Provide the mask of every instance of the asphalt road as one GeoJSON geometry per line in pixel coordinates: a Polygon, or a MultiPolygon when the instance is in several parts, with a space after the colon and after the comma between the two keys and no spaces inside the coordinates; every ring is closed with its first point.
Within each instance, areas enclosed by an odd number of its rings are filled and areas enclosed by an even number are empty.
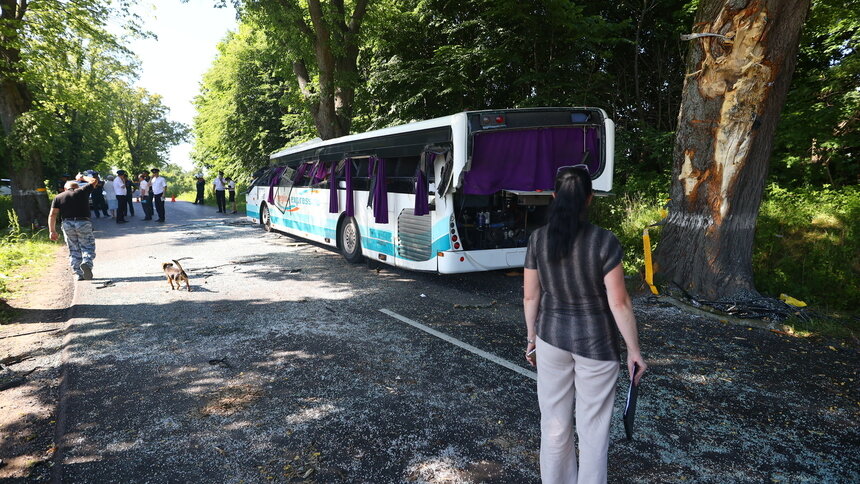
{"type": "MultiPolygon", "coordinates": [[[[516,483],[538,482],[539,415],[533,378],[522,357],[521,277],[500,272],[444,276],[349,264],[331,250],[262,229],[240,216],[215,214],[215,208],[168,201],[166,224],[140,221],[141,212],[126,225],[95,219],[97,250],[93,280],[77,284],[64,357],[64,380],[58,417],[60,441],[53,473],[54,482],[485,482],[516,483]],[[191,277],[191,291],[169,289],[160,263],[177,258],[191,277]],[[461,343],[440,338],[403,321],[419,323],[461,343]],[[496,362],[462,348],[464,343],[498,358],[496,362]]],[[[626,442],[618,415],[624,395],[619,391],[611,434],[610,482],[856,482],[858,477],[858,358],[855,350],[697,318],[641,297],[636,303],[645,354],[653,367],[642,388],[636,441],[626,442]]]]}

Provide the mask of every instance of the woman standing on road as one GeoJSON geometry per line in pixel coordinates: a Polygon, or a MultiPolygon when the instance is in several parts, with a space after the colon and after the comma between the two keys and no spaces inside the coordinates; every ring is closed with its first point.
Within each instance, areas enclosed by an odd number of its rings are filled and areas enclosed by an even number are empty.
{"type": "Polygon", "coordinates": [[[616,327],[621,333],[627,348],[627,366],[632,375],[634,364],[639,366],[635,378],[637,384],[647,366],[641,355],[632,305],[624,284],[621,245],[612,233],[587,222],[587,208],[592,199],[591,178],[585,166],[561,167],[556,177],[554,199],[549,211],[548,224],[532,233],[529,241],[524,270],[524,308],[527,330],[527,360],[537,367],[537,388],[541,419],[540,469],[543,483],[605,483],[607,479],[608,432],[619,368],[620,351],[616,327]],[[574,398],[579,449],[579,467],[577,463],[572,433],[574,398]]]}
{"type": "Polygon", "coordinates": [[[105,198],[111,218],[115,218],[118,205],[116,194],[113,182],[115,179],[115,175],[107,175],[107,181],[104,185],[104,192],[105,198]]]}

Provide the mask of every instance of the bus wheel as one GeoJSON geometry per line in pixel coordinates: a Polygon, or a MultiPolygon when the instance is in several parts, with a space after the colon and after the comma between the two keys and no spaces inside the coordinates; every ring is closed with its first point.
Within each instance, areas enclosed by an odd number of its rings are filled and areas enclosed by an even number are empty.
{"type": "Polygon", "coordinates": [[[263,226],[266,232],[271,232],[272,228],[270,215],[268,207],[264,204],[261,209],[260,222],[263,226]]]}
{"type": "Polygon", "coordinates": [[[343,223],[339,235],[339,244],[341,249],[341,253],[348,262],[355,263],[361,262],[363,258],[361,247],[360,235],[357,223],[353,217],[347,217],[343,223]]]}

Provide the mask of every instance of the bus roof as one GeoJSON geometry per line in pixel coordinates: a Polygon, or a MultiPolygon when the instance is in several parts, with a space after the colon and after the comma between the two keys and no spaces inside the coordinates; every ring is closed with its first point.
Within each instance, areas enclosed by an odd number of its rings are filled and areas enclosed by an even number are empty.
{"type": "Polygon", "coordinates": [[[388,127],[362,133],[353,134],[337,138],[326,140],[316,139],[287,148],[272,154],[269,159],[275,159],[315,148],[319,148],[332,145],[365,139],[442,127],[450,126],[457,117],[465,116],[468,113],[464,112],[429,120],[408,123],[396,126],[388,127]]]}
{"type": "Polygon", "coordinates": [[[467,117],[474,114],[496,113],[514,113],[568,111],[578,111],[599,112],[602,118],[607,118],[606,112],[601,109],[593,107],[537,107],[535,108],[517,108],[486,110],[466,111],[433,119],[409,123],[341,137],[327,140],[322,140],[318,138],[281,150],[270,155],[270,159],[273,160],[309,150],[322,148],[328,146],[348,143],[361,140],[380,137],[453,126],[459,122],[463,124],[467,117]]]}

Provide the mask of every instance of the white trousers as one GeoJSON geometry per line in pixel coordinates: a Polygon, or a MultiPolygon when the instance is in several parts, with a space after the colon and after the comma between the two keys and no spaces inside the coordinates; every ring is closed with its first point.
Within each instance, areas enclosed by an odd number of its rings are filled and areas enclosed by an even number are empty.
{"type": "Polygon", "coordinates": [[[541,419],[540,467],[542,482],[546,484],[603,484],[607,482],[607,459],[609,439],[609,428],[620,364],[616,361],[603,361],[586,358],[560,349],[538,338],[536,355],[537,363],[537,388],[541,419]],[[579,441],[579,467],[577,463],[573,437],[573,417],[574,397],[575,401],[576,428],[579,441]]]}

